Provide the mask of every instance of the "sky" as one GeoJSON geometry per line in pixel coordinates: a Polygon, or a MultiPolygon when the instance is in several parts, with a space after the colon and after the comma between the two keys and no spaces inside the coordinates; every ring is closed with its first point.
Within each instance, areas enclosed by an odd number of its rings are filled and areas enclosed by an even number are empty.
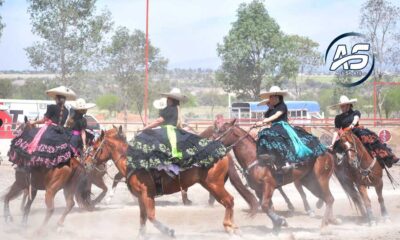
{"type": "MultiPolygon", "coordinates": [[[[222,43],[224,36],[228,34],[232,22],[236,21],[236,11],[241,2],[251,2],[251,0],[150,0],[149,35],[153,45],[160,48],[162,55],[170,60],[168,68],[206,68],[217,69],[220,65],[220,60],[217,55],[216,49],[218,43],[222,43]]],[[[309,37],[320,44],[319,50],[323,52],[335,37],[345,32],[358,31],[360,10],[364,0],[266,0],[265,4],[269,14],[274,18],[286,34],[296,34],[309,37]]],[[[6,0],[0,9],[0,13],[6,26],[0,41],[0,70],[32,70],[24,49],[40,39],[31,32],[30,20],[27,11],[28,4],[26,0],[6,0]]],[[[136,29],[145,30],[145,0],[98,0],[97,5],[98,10],[106,8],[110,10],[115,27],[120,26],[125,26],[132,30],[136,29]]]]}

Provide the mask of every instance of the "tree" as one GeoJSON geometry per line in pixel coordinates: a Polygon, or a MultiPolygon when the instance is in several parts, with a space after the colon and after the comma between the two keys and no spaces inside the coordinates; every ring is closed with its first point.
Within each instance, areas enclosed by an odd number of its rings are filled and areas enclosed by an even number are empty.
{"type": "MultiPolygon", "coordinates": [[[[360,27],[370,43],[375,56],[374,79],[379,82],[384,80],[385,73],[395,68],[400,62],[400,49],[398,45],[398,41],[400,38],[400,33],[397,25],[400,18],[400,8],[394,5],[390,1],[384,0],[369,0],[361,7],[361,16],[360,27]]],[[[378,87],[377,95],[378,99],[378,112],[381,117],[381,108],[384,102],[385,97],[381,87],[378,87]]]]}
{"type": "MultiPolygon", "coordinates": [[[[5,25],[3,24],[1,20],[2,20],[2,18],[0,15],[0,39],[2,35],[2,31],[5,25]]],[[[2,0],[0,0],[0,7],[1,7],[4,1],[2,0]]]]}
{"type": "Polygon", "coordinates": [[[117,110],[118,105],[120,100],[117,95],[111,94],[105,94],[101,96],[99,96],[96,100],[96,104],[102,111],[103,109],[109,111],[109,114],[107,115],[111,116],[113,111],[117,110]]]}
{"type": "Polygon", "coordinates": [[[32,24],[32,32],[42,38],[42,41],[36,42],[32,46],[25,49],[32,66],[50,72],[59,74],[61,83],[70,86],[72,85],[72,78],[74,74],[90,67],[94,61],[95,57],[99,50],[103,41],[104,34],[111,30],[110,13],[105,10],[99,15],[95,15],[96,11],[95,4],[97,0],[62,0],[58,1],[38,0],[28,0],[29,4],[28,10],[32,24]]]}
{"type": "Polygon", "coordinates": [[[253,98],[258,95],[263,87],[274,84],[280,84],[283,80],[296,77],[301,67],[302,56],[315,54],[317,44],[313,42],[309,39],[298,36],[288,36],[281,32],[279,26],[272,17],[270,17],[262,1],[255,0],[248,4],[241,4],[237,12],[238,19],[233,23],[228,35],[224,37],[223,44],[219,44],[217,48],[218,54],[222,61],[222,65],[216,76],[218,81],[223,82],[225,90],[236,93],[239,97],[246,98],[253,98]],[[303,48],[304,43],[309,44],[303,48]]]}
{"type": "Polygon", "coordinates": [[[25,85],[20,86],[14,89],[16,90],[13,93],[13,98],[22,99],[31,99],[46,100],[47,97],[45,93],[46,91],[47,90],[51,88],[56,87],[54,82],[53,81],[51,82],[47,80],[35,79],[29,79],[23,84],[25,85]]]}
{"type": "Polygon", "coordinates": [[[0,98],[10,98],[12,95],[13,89],[12,85],[12,81],[7,79],[3,79],[5,80],[0,80],[0,98]]]}
{"type": "Polygon", "coordinates": [[[389,118],[392,112],[399,111],[400,111],[400,92],[398,89],[394,88],[391,88],[385,91],[385,99],[382,106],[386,118],[389,118]]]}
{"type": "MultiPolygon", "coordinates": [[[[139,113],[142,113],[143,98],[145,63],[145,34],[139,30],[135,30],[132,34],[126,27],[119,27],[113,36],[110,44],[106,50],[107,53],[108,69],[114,76],[119,85],[119,96],[121,97],[124,111],[125,122],[127,122],[128,111],[130,105],[134,105],[139,113]]],[[[164,72],[168,61],[160,55],[160,50],[149,43],[149,70],[152,72],[164,72]]]]}

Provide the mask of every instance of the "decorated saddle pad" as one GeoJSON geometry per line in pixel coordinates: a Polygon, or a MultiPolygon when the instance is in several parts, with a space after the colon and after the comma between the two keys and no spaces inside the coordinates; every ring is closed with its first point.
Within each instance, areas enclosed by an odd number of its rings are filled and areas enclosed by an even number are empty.
{"type": "Polygon", "coordinates": [[[190,168],[194,166],[199,167],[211,167],[217,161],[227,154],[227,150],[221,142],[209,140],[183,130],[170,126],[164,126],[157,129],[150,129],[144,131],[129,142],[128,154],[128,166],[131,170],[144,169],[158,169],[156,170],[172,168],[177,165],[182,170],[190,168]]]}

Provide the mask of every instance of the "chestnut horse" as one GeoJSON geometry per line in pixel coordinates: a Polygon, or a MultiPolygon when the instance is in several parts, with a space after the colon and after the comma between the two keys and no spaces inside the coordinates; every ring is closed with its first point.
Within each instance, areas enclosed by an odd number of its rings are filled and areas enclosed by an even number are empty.
{"type": "MultiPolygon", "coordinates": [[[[144,237],[145,233],[146,223],[147,219],[162,233],[171,237],[175,236],[174,230],[166,226],[156,219],[155,214],[155,202],[156,190],[152,174],[146,170],[139,170],[132,172],[128,172],[127,161],[127,156],[128,144],[122,131],[122,127],[118,128],[114,128],[102,133],[99,139],[94,143],[92,151],[86,156],[85,165],[89,168],[93,165],[112,159],[120,172],[126,177],[128,187],[133,195],[138,198],[140,210],[140,224],[139,237],[144,237]]],[[[200,183],[203,187],[213,194],[217,201],[225,207],[225,216],[223,222],[223,226],[228,233],[235,233],[237,228],[233,220],[233,213],[234,199],[227,191],[224,186],[225,180],[234,166],[228,167],[232,162],[229,154],[216,162],[211,168],[195,167],[189,169],[182,172],[176,177],[172,178],[164,172],[160,172],[163,185],[163,194],[170,194],[178,192],[191,186],[196,183],[200,183]]],[[[250,203],[254,212],[258,207],[257,201],[250,203]]],[[[241,186],[234,183],[235,187],[241,186]]]]}
{"type": "Polygon", "coordinates": [[[384,200],[382,195],[383,183],[382,177],[383,173],[383,168],[376,158],[373,159],[358,137],[353,134],[351,130],[346,129],[339,135],[339,139],[336,146],[344,151],[344,156],[337,163],[335,173],[339,181],[347,194],[364,217],[366,217],[370,225],[374,223],[374,218],[372,213],[371,202],[368,196],[367,187],[372,186],[375,188],[380,206],[382,217],[386,220],[390,220],[384,203],[384,200]]]}
{"type": "MultiPolygon", "coordinates": [[[[78,160],[72,157],[69,161],[54,168],[38,167],[25,168],[23,167],[18,167],[15,172],[15,180],[8,192],[4,197],[4,217],[6,222],[12,222],[13,218],[10,213],[9,202],[23,192],[27,193],[28,192],[30,196],[24,208],[22,223],[26,226],[31,206],[36,196],[38,190],[42,190],[46,191],[45,196],[45,203],[47,207],[47,210],[45,218],[38,231],[38,232],[42,232],[50,219],[54,211],[54,200],[56,193],[63,188],[66,202],[66,207],[61,217],[58,222],[58,228],[62,227],[66,217],[73,207],[74,206],[74,202],[73,198],[75,193],[78,193],[84,204],[89,204],[90,198],[90,193],[87,186],[87,176],[85,170],[78,160]]],[[[26,121],[24,126],[22,126],[23,131],[28,130],[34,127],[26,121]]]]}
{"type": "MultiPolygon", "coordinates": [[[[273,222],[273,232],[278,234],[282,226],[288,226],[285,218],[276,214],[272,206],[271,198],[275,189],[279,186],[274,176],[276,173],[273,164],[264,163],[257,160],[256,151],[256,142],[248,133],[235,124],[235,120],[224,124],[221,128],[218,139],[224,143],[228,148],[232,148],[243,171],[246,173],[249,186],[254,189],[261,202],[262,209],[273,222]]],[[[334,200],[329,187],[329,181],[334,169],[334,156],[328,152],[326,152],[310,163],[300,166],[285,174],[283,177],[281,185],[285,185],[294,181],[300,180],[303,185],[307,188],[317,197],[324,200],[326,204],[326,208],[324,216],[322,220],[321,229],[330,223],[337,224],[338,222],[333,216],[333,212],[332,207],[334,200]]]]}

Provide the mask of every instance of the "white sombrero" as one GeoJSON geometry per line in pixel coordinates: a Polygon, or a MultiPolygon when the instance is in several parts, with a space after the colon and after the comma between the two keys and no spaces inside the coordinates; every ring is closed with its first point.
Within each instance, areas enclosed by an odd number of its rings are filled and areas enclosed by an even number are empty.
{"type": "Polygon", "coordinates": [[[181,101],[183,102],[188,100],[188,97],[185,95],[181,93],[180,89],[176,88],[174,88],[168,93],[161,93],[161,96],[168,98],[171,98],[176,100],[181,101]]]}
{"type": "Polygon", "coordinates": [[[282,90],[280,87],[276,86],[272,86],[269,90],[270,91],[262,93],[258,96],[263,99],[269,98],[269,96],[273,95],[277,95],[284,96],[288,95],[288,90],[282,90]]]}
{"type": "Polygon", "coordinates": [[[4,105],[0,105],[0,111],[4,111],[8,110],[8,107],[4,105]]]}
{"type": "Polygon", "coordinates": [[[163,109],[167,107],[167,98],[163,97],[163,98],[158,99],[154,101],[153,102],[154,109],[155,108],[159,110],[163,109]]]}
{"type": "Polygon", "coordinates": [[[263,100],[257,104],[257,106],[261,106],[268,105],[269,101],[269,99],[265,99],[263,100]]]}
{"type": "Polygon", "coordinates": [[[347,96],[343,95],[342,95],[339,100],[339,103],[334,105],[330,106],[330,108],[334,108],[342,105],[348,104],[352,104],[357,102],[357,99],[353,98],[355,99],[349,99],[347,96]]]}
{"type": "Polygon", "coordinates": [[[74,100],[76,99],[76,95],[74,91],[69,88],[68,88],[64,86],[60,86],[46,91],[46,93],[49,97],[54,98],[58,95],[64,96],[66,99],[67,100],[74,100]]]}
{"type": "Polygon", "coordinates": [[[86,101],[84,99],[80,98],[76,100],[77,101],[71,103],[71,107],[75,110],[86,110],[92,108],[96,106],[96,104],[92,103],[86,103],[86,101]]]}

